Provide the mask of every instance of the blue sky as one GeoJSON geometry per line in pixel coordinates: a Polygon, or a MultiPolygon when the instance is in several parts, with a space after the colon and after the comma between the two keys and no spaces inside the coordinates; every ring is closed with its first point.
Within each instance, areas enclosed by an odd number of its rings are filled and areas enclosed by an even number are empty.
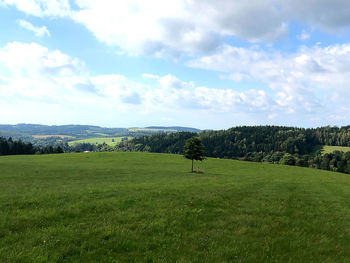
{"type": "Polygon", "coordinates": [[[90,124],[111,127],[128,127],[158,125],[171,125],[190,126],[205,129],[223,129],[239,125],[281,125],[311,127],[327,125],[349,125],[350,71],[350,2],[345,0],[255,0],[251,1],[223,0],[214,1],[156,0],[143,1],[139,0],[122,1],[102,0],[0,0],[0,110],[7,113],[0,116],[0,123],[37,123],[53,125],[68,124],[90,124]]]}

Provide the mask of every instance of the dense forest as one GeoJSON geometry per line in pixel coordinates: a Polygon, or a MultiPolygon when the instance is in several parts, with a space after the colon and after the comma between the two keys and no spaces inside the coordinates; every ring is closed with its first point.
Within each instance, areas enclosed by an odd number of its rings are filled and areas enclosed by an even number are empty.
{"type": "Polygon", "coordinates": [[[0,137],[0,155],[12,155],[33,154],[42,154],[59,153],[63,153],[63,151],[62,147],[58,146],[54,147],[52,146],[48,146],[37,148],[39,147],[33,147],[32,143],[26,143],[19,139],[20,140],[12,140],[12,138],[7,139],[2,137],[0,137]]]}
{"type": "Polygon", "coordinates": [[[219,131],[205,131],[198,133],[182,132],[171,134],[160,134],[136,138],[130,142],[134,150],[155,152],[162,153],[175,153],[182,154],[186,140],[194,136],[199,136],[205,148],[206,156],[210,157],[229,158],[251,161],[260,161],[317,168],[322,169],[350,173],[350,153],[335,152],[331,154],[324,154],[323,156],[319,150],[321,145],[346,146],[350,146],[350,126],[342,127],[326,127],[311,129],[275,126],[243,126],[219,131]]]}
{"type": "Polygon", "coordinates": [[[7,139],[0,137],[0,155],[8,155],[27,154],[33,154],[35,151],[32,144],[23,142],[21,140],[15,141],[14,142],[11,138],[7,139]]]}
{"type": "Polygon", "coordinates": [[[339,128],[335,127],[326,127],[310,129],[276,126],[243,126],[241,127],[235,127],[227,130],[211,131],[205,131],[198,133],[182,132],[171,134],[158,134],[150,136],[144,136],[133,140],[134,146],[139,150],[145,150],[155,152],[182,153],[184,144],[187,139],[193,136],[199,136],[204,144],[207,156],[214,157],[228,158],[237,157],[244,157],[248,154],[255,152],[269,153],[274,152],[284,152],[302,155],[311,153],[317,145],[350,146],[350,126],[343,127],[339,128]]]}

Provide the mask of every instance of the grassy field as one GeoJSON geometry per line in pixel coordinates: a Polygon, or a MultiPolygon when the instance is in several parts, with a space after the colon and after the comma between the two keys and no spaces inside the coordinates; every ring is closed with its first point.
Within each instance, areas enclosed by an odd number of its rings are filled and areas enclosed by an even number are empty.
{"type": "MultiPolygon", "coordinates": [[[[71,146],[78,143],[84,143],[97,144],[101,144],[106,143],[107,145],[114,146],[120,143],[123,137],[94,137],[96,138],[91,138],[79,140],[71,141],[68,144],[71,146]]],[[[132,137],[128,137],[129,140],[133,138],[132,137]]]]}
{"type": "Polygon", "coordinates": [[[55,155],[11,156],[0,157],[0,262],[298,262],[350,262],[350,175],[313,169],[217,159],[206,159],[201,166],[202,174],[190,174],[190,161],[176,155],[141,153],[74,153],[55,155]]]}
{"type": "Polygon", "coordinates": [[[350,147],[334,146],[323,146],[322,153],[322,154],[331,153],[334,151],[339,151],[348,152],[350,151],[350,147]]]}

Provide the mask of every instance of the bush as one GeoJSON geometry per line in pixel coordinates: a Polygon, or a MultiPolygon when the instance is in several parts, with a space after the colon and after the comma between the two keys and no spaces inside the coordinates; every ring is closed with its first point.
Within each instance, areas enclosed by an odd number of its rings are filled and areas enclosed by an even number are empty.
{"type": "Polygon", "coordinates": [[[296,160],[295,160],[294,156],[290,155],[292,154],[287,153],[286,152],[280,161],[280,164],[289,165],[294,166],[296,164],[296,160]]]}

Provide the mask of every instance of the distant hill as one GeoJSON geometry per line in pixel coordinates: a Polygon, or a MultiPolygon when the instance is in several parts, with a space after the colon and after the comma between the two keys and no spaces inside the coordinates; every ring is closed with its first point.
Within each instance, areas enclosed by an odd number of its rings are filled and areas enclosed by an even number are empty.
{"type": "Polygon", "coordinates": [[[1,130],[0,128],[0,136],[7,137],[16,136],[21,135],[21,134],[7,130],[1,130]]]}
{"type": "Polygon", "coordinates": [[[173,126],[169,127],[153,126],[142,128],[109,128],[90,125],[56,125],[48,126],[50,125],[30,124],[22,124],[10,125],[0,124],[0,136],[7,137],[20,137],[37,136],[41,135],[47,137],[51,136],[53,137],[56,135],[61,138],[63,135],[70,136],[76,138],[106,137],[111,136],[138,136],[157,133],[165,133],[181,131],[199,132],[201,130],[195,128],[187,127],[183,127],[173,126]]]}
{"type": "Polygon", "coordinates": [[[144,128],[151,129],[168,130],[175,131],[192,132],[199,132],[202,130],[198,129],[189,127],[173,126],[166,127],[164,126],[149,126],[144,128]]]}
{"type": "Polygon", "coordinates": [[[18,124],[14,125],[0,125],[0,130],[23,134],[28,135],[60,135],[83,136],[87,136],[90,134],[102,133],[105,135],[113,135],[116,133],[120,133],[127,132],[127,128],[105,128],[97,126],[85,125],[53,125],[53,126],[34,124],[18,124]]]}

